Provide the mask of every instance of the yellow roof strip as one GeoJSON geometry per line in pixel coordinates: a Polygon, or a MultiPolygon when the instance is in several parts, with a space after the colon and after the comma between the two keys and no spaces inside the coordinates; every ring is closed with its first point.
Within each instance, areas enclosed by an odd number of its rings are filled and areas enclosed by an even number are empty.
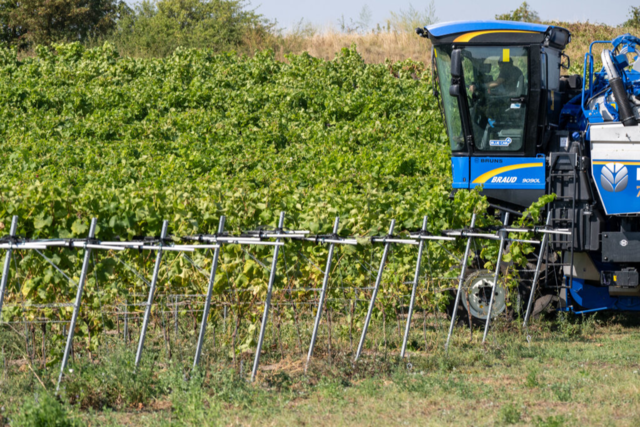
{"type": "Polygon", "coordinates": [[[468,33],[462,35],[454,39],[454,43],[465,43],[470,41],[475,37],[487,34],[502,33],[521,33],[538,34],[534,31],[514,30],[490,30],[488,31],[480,31],[468,33]]]}
{"type": "Polygon", "coordinates": [[[475,179],[472,183],[475,184],[483,184],[491,178],[502,173],[525,168],[543,167],[543,163],[524,163],[515,165],[501,167],[487,172],[481,175],[475,179]]]}

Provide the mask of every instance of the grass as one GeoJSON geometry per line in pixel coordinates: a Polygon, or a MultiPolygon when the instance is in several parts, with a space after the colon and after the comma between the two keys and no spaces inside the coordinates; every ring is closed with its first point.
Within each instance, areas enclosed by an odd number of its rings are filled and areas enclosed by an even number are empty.
{"type": "MultiPolygon", "coordinates": [[[[448,357],[443,352],[444,335],[433,317],[429,318],[428,337],[433,344],[427,351],[410,351],[408,360],[398,360],[398,342],[391,327],[386,333],[374,323],[368,347],[359,363],[354,366],[349,346],[334,339],[332,355],[327,354],[326,337],[322,335],[308,373],[304,374],[302,357],[291,337],[284,332],[285,354],[280,355],[268,334],[260,373],[256,384],[249,383],[251,354],[239,357],[235,364],[222,353],[205,357],[202,371],[190,372],[188,354],[180,354],[177,343],[171,360],[167,359],[160,336],[152,336],[140,370],[133,374],[133,348],[114,338],[106,341],[91,361],[78,349],[72,372],[66,376],[60,400],[52,397],[58,365],[53,361],[44,368],[33,366],[29,369],[14,361],[5,364],[0,385],[2,416],[13,425],[436,425],[517,425],[550,426],[602,425],[631,426],[640,423],[640,366],[637,349],[640,344],[639,324],[634,315],[598,315],[586,318],[563,317],[539,321],[532,326],[530,343],[515,322],[498,321],[486,347],[481,344],[481,332],[458,327],[448,357]],[[387,338],[387,347],[376,347],[372,343],[381,343],[383,333],[387,338]]],[[[5,330],[0,336],[7,349],[16,334],[5,330]]],[[[414,325],[415,340],[422,335],[422,321],[414,325]]],[[[185,341],[193,339],[183,334],[185,341]]]]}
{"type": "Polygon", "coordinates": [[[312,56],[328,60],[334,59],[337,52],[344,48],[348,48],[354,45],[366,63],[384,63],[387,59],[395,62],[410,59],[429,63],[431,55],[431,45],[429,41],[419,37],[413,32],[373,32],[361,34],[357,33],[344,33],[331,30],[303,37],[296,34],[284,36],[277,45],[276,49],[279,59],[284,59],[284,55],[290,53],[298,54],[306,51],[312,56]]]}

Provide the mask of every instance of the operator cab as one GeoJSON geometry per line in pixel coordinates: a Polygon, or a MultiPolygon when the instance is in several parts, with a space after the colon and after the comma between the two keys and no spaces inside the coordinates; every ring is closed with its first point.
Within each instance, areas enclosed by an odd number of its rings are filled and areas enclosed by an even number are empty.
{"type": "MultiPolygon", "coordinates": [[[[440,102],[445,119],[452,152],[453,189],[470,189],[481,185],[488,198],[516,207],[526,207],[545,193],[546,172],[545,151],[551,130],[557,128],[563,101],[567,100],[561,91],[560,68],[568,66],[568,58],[561,52],[570,40],[570,33],[564,28],[545,25],[506,21],[470,21],[436,24],[417,31],[419,35],[429,38],[434,47],[432,57],[440,102]]],[[[573,82],[574,89],[578,89],[578,82],[573,82]]]]}

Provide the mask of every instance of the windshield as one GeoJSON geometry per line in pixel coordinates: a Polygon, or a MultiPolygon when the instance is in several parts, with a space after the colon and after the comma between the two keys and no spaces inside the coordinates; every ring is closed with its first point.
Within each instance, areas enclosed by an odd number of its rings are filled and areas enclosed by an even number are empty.
{"type": "MultiPolygon", "coordinates": [[[[526,114],[526,98],[528,91],[528,48],[519,47],[471,46],[461,48],[463,58],[463,69],[469,108],[469,114],[476,149],[482,151],[517,151],[522,149],[526,114]]],[[[450,76],[450,46],[436,48],[437,58],[438,76],[442,94],[443,104],[452,151],[466,151],[459,112],[457,99],[449,94],[450,76]]]]}

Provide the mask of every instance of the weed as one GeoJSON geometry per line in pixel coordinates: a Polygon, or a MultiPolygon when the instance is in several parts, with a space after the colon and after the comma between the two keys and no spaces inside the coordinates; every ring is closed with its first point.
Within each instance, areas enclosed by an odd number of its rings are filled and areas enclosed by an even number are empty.
{"type": "Polygon", "coordinates": [[[213,400],[209,398],[203,387],[204,379],[202,375],[196,375],[191,377],[189,381],[185,381],[178,376],[173,376],[174,390],[171,394],[171,401],[174,418],[179,421],[179,424],[204,426],[202,425],[210,425],[212,421],[218,418],[221,408],[219,404],[213,400]]]}
{"type": "Polygon", "coordinates": [[[381,394],[382,388],[380,379],[373,377],[375,378],[368,378],[364,380],[359,384],[358,389],[363,395],[370,397],[375,397],[381,394]]]}
{"type": "Polygon", "coordinates": [[[79,421],[71,416],[68,409],[52,395],[48,393],[36,394],[33,398],[29,398],[24,402],[18,415],[10,425],[17,426],[42,427],[64,427],[79,426],[83,424],[79,421]]]}
{"type": "Polygon", "coordinates": [[[510,403],[505,405],[500,408],[499,414],[501,422],[506,425],[510,425],[517,424],[521,419],[521,412],[517,409],[515,405],[510,403]]]}
{"type": "Polygon", "coordinates": [[[464,399],[471,399],[475,397],[473,391],[474,387],[470,384],[463,378],[450,376],[444,381],[439,384],[441,389],[446,393],[454,392],[455,394],[464,399]]]}
{"type": "Polygon", "coordinates": [[[292,378],[285,372],[280,371],[273,374],[267,377],[265,381],[269,387],[274,389],[279,392],[290,391],[292,384],[292,378]]]}
{"type": "Polygon", "coordinates": [[[127,407],[136,407],[147,404],[158,393],[157,380],[153,373],[153,363],[152,359],[147,359],[148,363],[143,363],[136,372],[133,356],[130,352],[126,352],[124,348],[117,348],[98,365],[86,360],[79,361],[70,369],[64,380],[63,387],[63,394],[71,404],[77,404],[83,409],[92,408],[97,409],[110,408],[119,409],[127,407]]]}
{"type": "Polygon", "coordinates": [[[539,386],[540,384],[538,380],[538,369],[535,367],[531,367],[533,368],[530,368],[526,377],[525,384],[526,387],[531,388],[535,388],[539,386]]]}
{"type": "Polygon", "coordinates": [[[434,379],[432,376],[425,375],[424,372],[420,372],[408,374],[403,371],[397,371],[393,377],[394,383],[398,389],[422,396],[426,396],[432,393],[434,388],[439,381],[434,379]]]}
{"type": "Polygon", "coordinates": [[[552,390],[557,399],[561,402],[569,402],[572,397],[572,387],[568,384],[553,384],[551,387],[552,390]]]}
{"type": "Polygon", "coordinates": [[[535,416],[533,420],[533,424],[537,427],[560,427],[564,426],[568,423],[568,419],[562,415],[550,415],[549,417],[543,418],[539,416],[535,416]]]}
{"type": "Polygon", "coordinates": [[[344,392],[346,387],[350,385],[350,384],[341,379],[329,378],[325,378],[323,377],[317,385],[316,388],[323,397],[338,400],[344,399],[344,392]]]}
{"type": "Polygon", "coordinates": [[[213,395],[215,399],[222,402],[231,404],[240,408],[247,409],[258,406],[265,400],[268,395],[265,391],[257,387],[250,386],[245,379],[238,376],[235,370],[231,369],[226,369],[218,372],[214,372],[208,382],[213,395]]]}

